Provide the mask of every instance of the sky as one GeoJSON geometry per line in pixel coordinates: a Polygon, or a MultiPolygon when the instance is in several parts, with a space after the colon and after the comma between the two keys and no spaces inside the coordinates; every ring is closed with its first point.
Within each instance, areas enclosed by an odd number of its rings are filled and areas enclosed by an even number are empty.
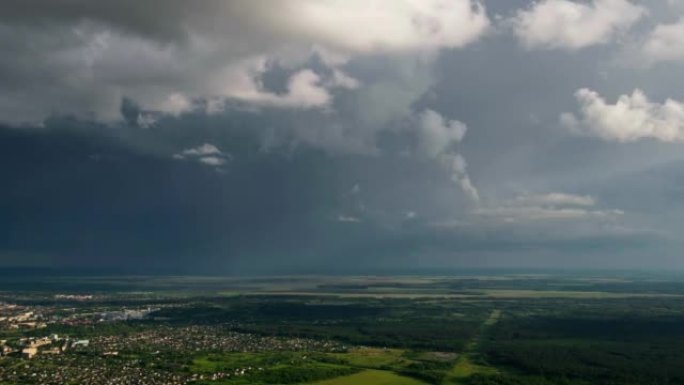
{"type": "Polygon", "coordinates": [[[684,0],[207,0],[202,2],[137,0],[5,0],[0,15],[0,223],[0,265],[225,274],[406,271],[498,267],[515,268],[684,269],[684,0]]]}

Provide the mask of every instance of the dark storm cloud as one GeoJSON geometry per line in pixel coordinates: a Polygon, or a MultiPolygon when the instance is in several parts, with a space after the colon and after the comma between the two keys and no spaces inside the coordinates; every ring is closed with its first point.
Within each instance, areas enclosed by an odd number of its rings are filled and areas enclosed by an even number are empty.
{"type": "MultiPolygon", "coordinates": [[[[191,162],[177,160],[164,153],[171,142],[182,143],[184,138],[170,139],[175,133],[165,131],[152,149],[143,144],[150,139],[137,137],[138,130],[123,136],[120,127],[112,132],[107,127],[84,127],[75,130],[73,121],[53,121],[48,128],[38,131],[2,130],[2,172],[7,183],[0,199],[4,204],[2,249],[5,255],[22,254],[51,255],[66,266],[131,266],[182,269],[192,268],[198,271],[209,271],[211,266],[229,271],[233,264],[265,263],[269,266],[286,266],[297,262],[330,261],[344,250],[356,250],[358,244],[372,244],[385,237],[393,238],[408,209],[422,209],[420,201],[409,197],[421,196],[432,201],[440,200],[436,191],[426,191],[424,184],[446,179],[428,163],[418,164],[404,158],[331,156],[314,148],[282,149],[263,153],[258,136],[238,129],[215,132],[190,119],[196,127],[192,140],[199,137],[219,143],[224,152],[233,152],[235,158],[220,171],[191,162]],[[339,217],[357,216],[360,223],[344,223],[339,217]],[[133,140],[146,149],[142,153],[129,143],[133,140]],[[424,175],[429,175],[405,180],[407,174],[424,175]],[[393,192],[383,187],[385,183],[391,183],[393,192]],[[100,130],[99,135],[87,130],[100,130]]],[[[454,193],[449,182],[441,184],[442,195],[454,193]]]]}
{"type": "Polygon", "coordinates": [[[398,1],[371,8],[366,1],[330,2],[288,0],[280,2],[173,1],[160,8],[157,2],[9,1],[0,15],[0,48],[7,53],[0,61],[0,174],[6,187],[0,191],[0,257],[3,264],[30,263],[207,272],[303,272],[400,267],[505,266],[684,266],[676,256],[681,244],[681,148],[683,80],[679,73],[684,42],[672,5],[622,0],[567,1],[398,1]],[[621,122],[635,122],[628,133],[621,122]]]}
{"type": "Polygon", "coordinates": [[[334,185],[316,186],[325,181],[313,166],[323,161],[314,156],[310,159],[267,157],[251,160],[242,160],[225,174],[191,163],[177,162],[147,154],[137,154],[126,147],[101,138],[84,137],[57,131],[43,134],[3,133],[3,171],[8,183],[1,200],[12,204],[5,206],[3,249],[10,251],[57,254],[65,263],[104,264],[132,263],[146,266],[159,264],[175,267],[196,256],[207,258],[219,256],[228,258],[241,249],[249,250],[269,240],[274,252],[288,239],[278,239],[278,235],[304,226],[312,211],[330,203],[320,201],[332,193],[334,185]]]}

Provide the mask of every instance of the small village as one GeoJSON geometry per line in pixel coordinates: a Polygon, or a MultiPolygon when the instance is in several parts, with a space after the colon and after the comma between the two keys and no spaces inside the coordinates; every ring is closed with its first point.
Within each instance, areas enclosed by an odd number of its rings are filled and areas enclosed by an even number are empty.
{"type": "Polygon", "coordinates": [[[90,350],[101,352],[118,352],[124,350],[155,353],[164,352],[183,352],[226,351],[246,353],[250,352],[273,351],[309,351],[340,352],[347,348],[339,343],[327,340],[318,340],[302,338],[292,338],[265,336],[260,336],[248,333],[240,333],[229,331],[229,326],[194,326],[176,327],[160,325],[152,329],[126,336],[114,335],[94,337],[90,342],[90,350]]]}

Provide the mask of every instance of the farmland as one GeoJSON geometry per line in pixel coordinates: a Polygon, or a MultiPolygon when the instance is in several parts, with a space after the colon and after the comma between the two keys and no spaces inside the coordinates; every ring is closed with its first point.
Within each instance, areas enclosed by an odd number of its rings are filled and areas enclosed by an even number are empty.
{"type": "Polygon", "coordinates": [[[280,277],[258,278],[184,277],[48,277],[40,282],[10,278],[0,282],[0,301],[7,316],[0,323],[3,356],[0,360],[0,378],[3,384],[122,383],[145,377],[150,384],[317,384],[495,385],[684,384],[684,331],[684,287],[678,278],[658,276],[621,277],[592,275],[518,275],[438,277],[280,277]],[[26,358],[21,349],[40,342],[34,357],[26,358]]]}

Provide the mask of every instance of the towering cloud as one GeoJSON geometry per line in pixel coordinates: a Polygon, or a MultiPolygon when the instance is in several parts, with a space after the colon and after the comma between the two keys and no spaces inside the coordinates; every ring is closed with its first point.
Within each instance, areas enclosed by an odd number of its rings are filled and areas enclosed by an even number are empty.
{"type": "Polygon", "coordinates": [[[446,153],[439,156],[439,159],[445,168],[450,172],[452,181],[458,184],[464,193],[474,202],[480,202],[480,197],[477,188],[473,185],[471,180],[467,171],[467,164],[464,158],[460,154],[454,153],[446,153]]]}
{"type": "Polygon", "coordinates": [[[456,153],[454,146],[463,139],[467,130],[467,126],[463,123],[457,120],[448,120],[438,113],[429,109],[422,112],[419,116],[418,128],[419,132],[418,141],[418,148],[419,152],[426,156],[437,159],[450,173],[452,181],[458,184],[465,194],[473,201],[477,202],[480,200],[478,191],[472,183],[467,171],[467,164],[464,158],[460,154],[456,153]]]}
{"type": "Polygon", "coordinates": [[[637,89],[630,95],[621,95],[614,105],[609,103],[596,92],[585,88],[577,91],[575,95],[580,105],[579,116],[568,113],[561,115],[561,122],[570,129],[583,134],[600,137],[605,140],[623,142],[632,142],[644,139],[653,139],[664,142],[679,142],[684,141],[684,103],[669,98],[663,103],[651,102],[641,90],[637,89]]]}
{"type": "Polygon", "coordinates": [[[448,120],[438,113],[429,109],[422,112],[419,116],[419,128],[420,132],[419,141],[419,151],[431,157],[436,157],[441,154],[449,151],[454,144],[460,142],[463,138],[467,130],[467,126],[463,123],[457,120],[448,120]]]}
{"type": "Polygon", "coordinates": [[[628,28],[647,13],[645,9],[626,0],[594,0],[589,3],[566,0],[544,0],[536,3],[528,9],[519,11],[513,21],[515,33],[524,45],[531,49],[563,49],[574,50],[594,45],[607,43],[620,32],[628,28]]]}

